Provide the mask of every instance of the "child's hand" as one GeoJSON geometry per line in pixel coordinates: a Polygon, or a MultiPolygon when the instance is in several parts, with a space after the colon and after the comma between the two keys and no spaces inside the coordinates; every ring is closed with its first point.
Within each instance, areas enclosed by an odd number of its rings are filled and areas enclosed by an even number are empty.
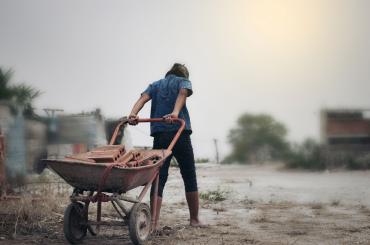
{"type": "Polygon", "coordinates": [[[138,121],[139,117],[135,114],[130,114],[128,117],[128,121],[130,125],[137,125],[138,123],[138,121]]]}
{"type": "Polygon", "coordinates": [[[178,118],[178,113],[173,112],[170,114],[168,114],[162,117],[167,121],[165,122],[172,123],[173,120],[178,118]]]}

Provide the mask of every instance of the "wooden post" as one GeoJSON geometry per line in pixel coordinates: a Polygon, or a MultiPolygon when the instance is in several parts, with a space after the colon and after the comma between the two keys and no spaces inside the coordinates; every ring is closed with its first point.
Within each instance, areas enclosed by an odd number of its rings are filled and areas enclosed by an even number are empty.
{"type": "Polygon", "coordinates": [[[221,163],[219,161],[219,157],[218,144],[218,140],[217,139],[213,139],[214,141],[215,148],[216,158],[216,163],[221,163]]]}

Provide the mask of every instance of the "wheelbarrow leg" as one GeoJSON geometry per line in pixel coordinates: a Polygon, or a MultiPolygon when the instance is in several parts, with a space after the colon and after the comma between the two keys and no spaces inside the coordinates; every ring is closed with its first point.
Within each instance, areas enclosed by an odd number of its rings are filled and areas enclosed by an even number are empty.
{"type": "Polygon", "coordinates": [[[97,221],[98,223],[96,227],[96,233],[99,233],[100,231],[100,226],[99,222],[101,221],[101,207],[102,203],[100,199],[97,202],[97,221]]]}

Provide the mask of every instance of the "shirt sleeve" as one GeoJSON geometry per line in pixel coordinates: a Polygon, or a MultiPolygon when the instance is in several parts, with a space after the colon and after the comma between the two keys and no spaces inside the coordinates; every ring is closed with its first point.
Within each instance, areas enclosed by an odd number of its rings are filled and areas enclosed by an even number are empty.
{"type": "Polygon", "coordinates": [[[192,83],[188,80],[187,79],[183,79],[180,84],[180,89],[187,89],[188,91],[188,97],[192,95],[193,93],[192,87],[192,83]]]}
{"type": "Polygon", "coordinates": [[[153,84],[151,84],[145,89],[147,90],[145,90],[140,94],[143,95],[144,93],[149,95],[150,97],[151,98],[152,98],[153,90],[153,84]]]}

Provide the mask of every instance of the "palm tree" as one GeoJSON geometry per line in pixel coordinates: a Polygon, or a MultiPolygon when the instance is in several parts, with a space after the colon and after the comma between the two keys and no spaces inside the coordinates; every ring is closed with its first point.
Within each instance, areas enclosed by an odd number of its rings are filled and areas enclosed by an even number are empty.
{"type": "Polygon", "coordinates": [[[6,71],[2,71],[4,70],[0,67],[0,100],[9,100],[13,97],[12,92],[9,85],[11,78],[13,74],[13,71],[10,69],[6,71]]]}
{"type": "Polygon", "coordinates": [[[14,72],[10,69],[4,71],[0,66],[0,100],[4,100],[10,103],[11,110],[15,113],[17,112],[19,108],[22,108],[24,116],[32,118],[37,117],[34,112],[34,108],[32,106],[32,102],[42,93],[36,89],[31,86],[25,84],[11,85],[10,83],[12,79],[14,72]]]}

